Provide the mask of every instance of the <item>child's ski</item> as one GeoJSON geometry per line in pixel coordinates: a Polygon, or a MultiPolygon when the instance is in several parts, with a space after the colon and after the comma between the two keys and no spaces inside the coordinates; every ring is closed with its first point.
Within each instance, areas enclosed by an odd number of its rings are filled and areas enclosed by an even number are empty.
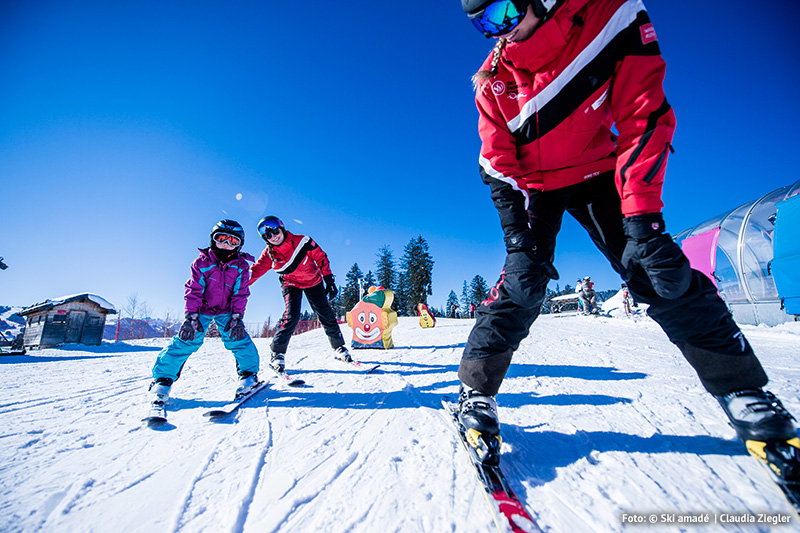
{"type": "Polygon", "coordinates": [[[306,383],[303,379],[297,379],[291,378],[289,374],[284,371],[280,372],[271,367],[270,367],[279,379],[286,385],[290,387],[303,387],[306,383]]]}
{"type": "Polygon", "coordinates": [[[244,403],[261,390],[267,387],[267,382],[263,381],[259,382],[245,394],[238,396],[230,403],[220,408],[211,410],[204,413],[203,416],[212,420],[216,420],[228,416],[238,409],[244,403]]]}

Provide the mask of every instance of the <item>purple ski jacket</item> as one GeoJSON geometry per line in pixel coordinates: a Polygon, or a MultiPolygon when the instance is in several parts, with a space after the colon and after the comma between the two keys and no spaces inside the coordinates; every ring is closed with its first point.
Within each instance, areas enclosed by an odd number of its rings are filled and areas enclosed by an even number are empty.
{"type": "Polygon", "coordinates": [[[199,257],[194,260],[191,266],[191,276],[185,285],[185,313],[200,313],[206,315],[216,315],[226,313],[237,313],[244,314],[248,298],[250,293],[249,288],[250,266],[247,262],[252,262],[256,259],[250,254],[240,252],[233,256],[226,262],[221,262],[211,248],[201,248],[199,257]]]}

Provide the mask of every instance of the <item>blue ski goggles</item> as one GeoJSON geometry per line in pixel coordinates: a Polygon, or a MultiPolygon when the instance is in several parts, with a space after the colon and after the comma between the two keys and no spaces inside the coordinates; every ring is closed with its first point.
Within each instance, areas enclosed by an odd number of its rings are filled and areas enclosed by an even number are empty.
{"type": "Polygon", "coordinates": [[[520,9],[512,0],[498,0],[485,7],[484,9],[468,15],[474,26],[488,38],[504,34],[515,28],[526,14],[525,8],[520,9]]]}
{"type": "Polygon", "coordinates": [[[258,229],[259,233],[266,239],[271,237],[281,231],[282,227],[281,221],[273,217],[266,220],[264,220],[259,224],[258,229]]]}

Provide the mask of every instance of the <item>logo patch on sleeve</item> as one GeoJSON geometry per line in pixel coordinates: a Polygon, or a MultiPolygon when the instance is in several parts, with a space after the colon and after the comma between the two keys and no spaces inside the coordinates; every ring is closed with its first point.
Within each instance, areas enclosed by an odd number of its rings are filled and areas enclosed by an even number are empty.
{"type": "Polygon", "coordinates": [[[500,96],[504,93],[506,89],[506,84],[502,81],[498,80],[493,83],[491,87],[493,92],[496,96],[500,96]]]}
{"type": "Polygon", "coordinates": [[[647,25],[640,26],[640,31],[642,42],[645,45],[657,40],[656,32],[652,23],[645,24],[647,25]]]}

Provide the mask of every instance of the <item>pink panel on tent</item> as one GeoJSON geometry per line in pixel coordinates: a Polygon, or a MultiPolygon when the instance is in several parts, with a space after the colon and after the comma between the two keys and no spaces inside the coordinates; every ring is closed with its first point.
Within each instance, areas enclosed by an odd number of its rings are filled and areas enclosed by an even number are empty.
{"type": "Polygon", "coordinates": [[[715,286],[718,286],[714,276],[714,272],[716,265],[716,257],[717,245],[719,238],[720,228],[716,228],[706,232],[687,238],[682,241],[682,250],[689,260],[692,268],[701,272],[711,279],[715,286]]]}

